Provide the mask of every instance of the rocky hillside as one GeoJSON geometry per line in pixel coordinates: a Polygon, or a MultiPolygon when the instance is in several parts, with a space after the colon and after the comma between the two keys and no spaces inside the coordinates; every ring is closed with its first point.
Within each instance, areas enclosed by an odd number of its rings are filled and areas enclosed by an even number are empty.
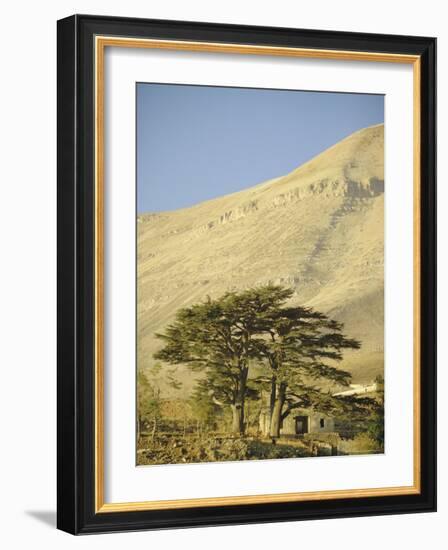
{"type": "MultiPolygon", "coordinates": [[[[383,369],[384,267],[384,167],[383,124],[358,131],[285,176],[269,181],[239,192],[175,211],[140,215],[137,221],[138,249],[138,366],[145,368],[153,362],[152,355],[159,345],[153,334],[162,330],[172,320],[177,309],[204,299],[208,295],[219,296],[229,289],[240,289],[272,281],[296,288],[293,302],[312,306],[345,323],[346,333],[363,341],[362,350],[347,355],[343,366],[353,372],[354,382],[368,382],[383,369]]],[[[191,373],[184,372],[185,392],[190,386],[191,373]]]]}

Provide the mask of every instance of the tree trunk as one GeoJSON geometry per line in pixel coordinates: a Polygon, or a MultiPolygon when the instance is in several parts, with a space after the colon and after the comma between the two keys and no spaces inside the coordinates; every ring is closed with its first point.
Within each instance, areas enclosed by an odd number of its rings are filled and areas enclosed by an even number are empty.
{"type": "Polygon", "coordinates": [[[141,427],[142,421],[140,416],[138,414],[137,421],[137,440],[139,443],[141,436],[141,431],[142,433],[141,427]]]}
{"type": "Polygon", "coordinates": [[[242,435],[244,432],[244,405],[240,403],[236,403],[231,405],[232,415],[232,428],[231,430],[233,434],[237,434],[242,435]]]}
{"type": "Polygon", "coordinates": [[[281,423],[282,419],[282,412],[285,400],[286,394],[286,384],[281,383],[278,388],[277,396],[274,405],[271,417],[270,430],[270,436],[276,438],[280,436],[281,423]]]}
{"type": "Polygon", "coordinates": [[[271,381],[270,405],[270,417],[272,418],[274,408],[276,400],[277,386],[276,379],[274,376],[271,381]]]}
{"type": "Polygon", "coordinates": [[[154,417],[153,422],[153,427],[151,437],[151,441],[153,442],[154,440],[157,428],[157,417],[154,417]]]}
{"type": "Polygon", "coordinates": [[[248,372],[248,368],[242,368],[239,381],[239,387],[235,397],[235,402],[231,404],[232,414],[232,433],[236,434],[243,435],[245,430],[245,409],[245,401],[247,380],[248,372]]]}

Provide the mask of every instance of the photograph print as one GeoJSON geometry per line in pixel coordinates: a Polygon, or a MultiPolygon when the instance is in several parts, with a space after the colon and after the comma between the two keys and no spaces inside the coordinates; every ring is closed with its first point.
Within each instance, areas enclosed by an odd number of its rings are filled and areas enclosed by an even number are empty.
{"type": "Polygon", "coordinates": [[[136,84],[136,122],[137,350],[136,462],[138,466],[231,461],[306,458],[384,453],[384,95],[146,83],[136,84]]]}

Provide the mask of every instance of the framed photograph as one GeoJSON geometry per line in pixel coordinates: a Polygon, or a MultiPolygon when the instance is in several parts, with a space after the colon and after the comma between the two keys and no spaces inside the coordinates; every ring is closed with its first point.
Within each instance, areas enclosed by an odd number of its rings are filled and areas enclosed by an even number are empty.
{"type": "Polygon", "coordinates": [[[435,38],[429,38],[75,15],[58,22],[58,527],[72,534],[433,511],[436,507],[435,426],[436,289],[435,208],[435,38]]]}

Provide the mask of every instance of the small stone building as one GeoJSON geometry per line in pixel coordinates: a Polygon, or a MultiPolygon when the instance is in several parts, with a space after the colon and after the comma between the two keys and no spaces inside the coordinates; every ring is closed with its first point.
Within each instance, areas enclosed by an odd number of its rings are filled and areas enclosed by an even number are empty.
{"type": "MultiPolygon", "coordinates": [[[[313,434],[324,433],[333,433],[335,430],[335,421],[333,417],[311,410],[300,410],[295,413],[291,413],[283,420],[280,432],[281,436],[295,436],[304,435],[309,433],[313,434]]],[[[269,434],[270,415],[268,410],[264,410],[260,415],[259,427],[261,432],[265,435],[269,434]]]]}
{"type": "Polygon", "coordinates": [[[291,414],[287,417],[283,421],[280,433],[283,435],[303,435],[309,433],[329,433],[334,432],[334,418],[328,416],[314,411],[301,411],[301,414],[291,414]]]}

